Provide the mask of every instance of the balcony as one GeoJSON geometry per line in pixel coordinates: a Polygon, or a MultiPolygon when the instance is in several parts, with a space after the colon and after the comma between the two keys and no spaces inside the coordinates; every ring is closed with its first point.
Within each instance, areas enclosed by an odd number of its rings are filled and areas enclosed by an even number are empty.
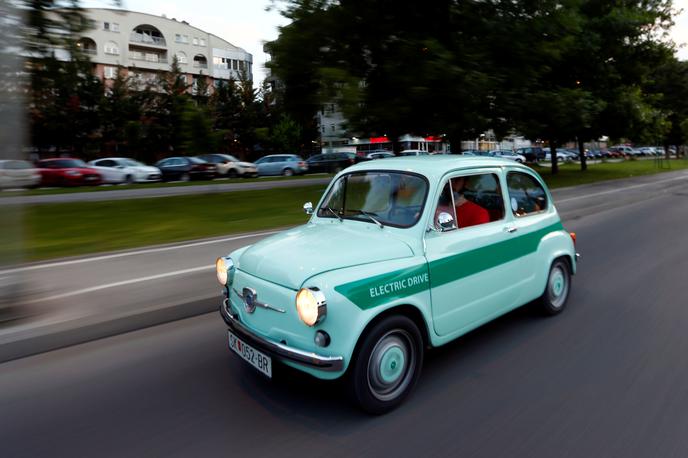
{"type": "Polygon", "coordinates": [[[194,69],[195,68],[207,69],[208,68],[208,64],[206,63],[199,62],[195,61],[193,65],[194,69]]]}
{"type": "Polygon", "coordinates": [[[130,42],[139,43],[139,44],[157,46],[162,47],[166,47],[166,42],[164,38],[140,33],[132,32],[130,35],[130,42]]]}
{"type": "Polygon", "coordinates": [[[152,63],[163,63],[167,64],[168,60],[166,56],[152,55],[139,55],[130,53],[129,58],[134,61],[140,61],[152,63]]]}

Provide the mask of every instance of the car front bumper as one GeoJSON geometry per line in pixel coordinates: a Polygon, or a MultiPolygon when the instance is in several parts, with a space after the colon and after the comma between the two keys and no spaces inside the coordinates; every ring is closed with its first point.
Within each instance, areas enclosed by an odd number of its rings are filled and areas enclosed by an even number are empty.
{"type": "Polygon", "coordinates": [[[325,356],[310,352],[303,351],[278,342],[273,341],[257,335],[244,326],[239,320],[239,315],[232,313],[227,297],[225,298],[220,308],[220,313],[231,332],[251,346],[262,352],[274,357],[319,370],[330,372],[337,372],[343,370],[343,356],[325,356]]]}

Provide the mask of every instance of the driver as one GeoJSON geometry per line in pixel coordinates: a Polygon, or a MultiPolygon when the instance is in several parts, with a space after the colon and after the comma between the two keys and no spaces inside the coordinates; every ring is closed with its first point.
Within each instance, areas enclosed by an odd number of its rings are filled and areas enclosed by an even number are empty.
{"type": "Polygon", "coordinates": [[[490,222],[489,212],[486,209],[468,200],[463,196],[467,181],[466,177],[458,177],[451,180],[451,184],[453,193],[458,226],[460,228],[482,224],[490,222]]]}

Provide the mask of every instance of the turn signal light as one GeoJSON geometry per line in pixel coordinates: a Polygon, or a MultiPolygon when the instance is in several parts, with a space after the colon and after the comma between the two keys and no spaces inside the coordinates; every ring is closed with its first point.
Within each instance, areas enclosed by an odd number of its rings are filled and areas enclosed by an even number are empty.
{"type": "Polygon", "coordinates": [[[574,247],[576,244],[576,233],[574,232],[570,232],[570,235],[574,243],[574,247]]]}

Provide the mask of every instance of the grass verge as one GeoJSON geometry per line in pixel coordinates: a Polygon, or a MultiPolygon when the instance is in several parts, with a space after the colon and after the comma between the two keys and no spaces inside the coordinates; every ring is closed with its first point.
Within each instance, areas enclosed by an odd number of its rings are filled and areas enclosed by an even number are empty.
{"type": "MultiPolygon", "coordinates": [[[[317,202],[325,187],[325,185],[294,188],[182,196],[159,198],[123,200],[104,202],[85,202],[32,205],[23,207],[24,230],[24,260],[30,261],[121,249],[236,233],[256,231],[303,223],[307,218],[302,209],[303,203],[307,201],[317,202]]],[[[4,259],[17,259],[11,254],[12,247],[2,247],[4,259]]]]}
{"type": "Polygon", "coordinates": [[[534,170],[538,171],[549,187],[553,189],[597,182],[672,171],[688,169],[688,160],[678,160],[674,159],[670,161],[664,160],[661,168],[656,160],[649,159],[647,160],[630,160],[619,162],[607,162],[588,164],[588,170],[581,172],[579,163],[559,164],[559,174],[553,176],[549,167],[532,166],[534,170]]]}

